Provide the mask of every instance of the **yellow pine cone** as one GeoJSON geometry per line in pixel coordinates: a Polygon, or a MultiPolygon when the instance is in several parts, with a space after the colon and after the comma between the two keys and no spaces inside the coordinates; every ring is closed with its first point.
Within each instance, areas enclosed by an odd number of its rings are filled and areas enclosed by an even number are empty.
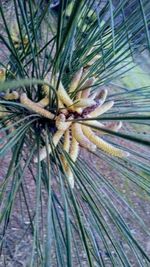
{"type": "MultiPolygon", "coordinates": [[[[66,122],[65,127],[61,127],[64,129],[62,130],[57,130],[57,131],[54,135],[52,139],[54,146],[56,147],[61,138],[64,134],[64,133],[70,126],[72,122],[66,122]]],[[[47,156],[47,151],[45,145],[40,151],[40,161],[44,160],[47,156]]],[[[48,148],[48,152],[50,155],[51,151],[51,146],[49,143],[48,148]]],[[[36,163],[38,162],[38,158],[37,156],[34,158],[34,162],[36,163]]]]}
{"type": "Polygon", "coordinates": [[[70,186],[73,190],[74,186],[74,176],[70,168],[68,167],[66,170],[66,175],[68,179],[68,181],[70,185],[70,186]]]}
{"type": "Polygon", "coordinates": [[[47,97],[45,97],[38,102],[37,103],[39,106],[44,108],[44,107],[48,106],[49,102],[49,98],[47,97]]]}
{"type": "Polygon", "coordinates": [[[97,96],[98,99],[100,99],[100,104],[102,105],[105,101],[108,93],[107,89],[102,89],[104,90],[101,90],[99,94],[97,96]]]}
{"type": "MultiPolygon", "coordinates": [[[[65,150],[68,154],[69,153],[70,143],[70,134],[69,130],[66,130],[64,134],[64,141],[63,146],[64,152],[65,150]]],[[[61,157],[64,168],[65,170],[67,166],[67,161],[64,155],[61,156],[61,157]]]]}
{"type": "MultiPolygon", "coordinates": [[[[77,159],[79,152],[79,144],[73,136],[72,138],[70,152],[70,156],[73,162],[75,162],[77,159]]],[[[66,172],[68,179],[69,183],[72,189],[74,188],[74,177],[72,172],[69,166],[68,167],[66,172]]]]}
{"type": "Polygon", "coordinates": [[[96,145],[95,145],[91,142],[90,141],[83,133],[81,126],[79,123],[73,123],[72,128],[72,135],[80,145],[87,149],[91,151],[95,151],[96,149],[96,145]]]}
{"type": "Polygon", "coordinates": [[[52,120],[53,118],[54,120],[55,115],[41,107],[36,103],[32,101],[27,97],[26,93],[22,93],[24,94],[21,94],[20,99],[21,104],[22,104],[29,109],[38,114],[42,116],[52,120]]]}
{"type": "Polygon", "coordinates": [[[82,92],[83,91],[78,91],[80,92],[77,92],[75,100],[76,99],[77,100],[81,98],[82,92]]]}
{"type": "MultiPolygon", "coordinates": [[[[73,136],[71,143],[70,152],[69,154],[73,162],[75,162],[78,156],[79,150],[79,144],[73,136]]],[[[74,177],[72,172],[70,168],[65,159],[65,158],[64,156],[62,160],[64,168],[64,169],[66,173],[66,175],[68,179],[68,181],[72,189],[74,188],[74,177]]],[[[65,149],[68,153],[69,151],[70,142],[69,140],[69,145],[68,147],[68,142],[66,142],[65,149]]],[[[67,132],[67,137],[66,141],[69,138],[70,141],[70,134],[69,136],[67,132]]],[[[69,133],[69,130],[68,131],[69,133]]]]}
{"type": "MultiPolygon", "coordinates": [[[[21,37],[20,39],[19,28],[17,21],[12,25],[11,30],[11,37],[15,47],[18,48],[19,46],[22,42],[21,37]]],[[[23,44],[26,46],[28,43],[29,42],[28,37],[26,34],[23,38],[23,44]]]]}
{"type": "Polygon", "coordinates": [[[90,128],[86,126],[82,126],[82,128],[83,132],[88,139],[95,144],[98,148],[111,155],[116,157],[123,158],[129,156],[129,153],[120,149],[116,148],[109,144],[105,141],[99,137],[95,135],[95,134],[90,128]]]}
{"type": "Polygon", "coordinates": [[[23,36],[23,44],[26,45],[27,45],[29,41],[27,36],[26,34],[24,38],[23,36]]]}
{"type": "MultiPolygon", "coordinates": [[[[72,122],[73,121],[66,121],[66,118],[64,114],[61,114],[57,116],[56,121],[56,126],[58,130],[61,130],[66,131],[66,129],[68,129],[72,122]]],[[[69,119],[72,119],[71,115],[69,119]]]]}
{"type": "Polygon", "coordinates": [[[42,87],[42,90],[44,94],[48,97],[49,97],[49,93],[50,89],[48,85],[44,84],[42,87]]]}
{"type": "Polygon", "coordinates": [[[59,98],[62,102],[64,104],[68,107],[73,106],[73,101],[72,100],[64,88],[61,82],[60,82],[57,94],[58,94],[58,100],[59,98]]]}
{"type": "Polygon", "coordinates": [[[96,79],[93,77],[91,78],[90,78],[87,80],[85,82],[82,86],[80,90],[82,90],[82,93],[81,98],[88,98],[90,94],[91,89],[90,86],[92,86],[95,82],[96,79]]]}
{"type": "MultiPolygon", "coordinates": [[[[48,148],[48,153],[51,154],[51,146],[49,143],[47,150],[46,147],[45,145],[41,150],[40,148],[40,152],[39,159],[41,161],[45,159],[47,156],[47,151],[48,148]]],[[[58,130],[54,135],[52,141],[53,141],[53,145],[56,147],[57,145],[64,133],[64,131],[58,130]]],[[[37,155],[34,159],[34,162],[36,163],[38,162],[38,158],[37,155]]]]}
{"type": "Polygon", "coordinates": [[[63,149],[67,152],[69,152],[70,144],[70,134],[69,129],[67,129],[64,134],[64,140],[63,149]]]}
{"type": "MultiPolygon", "coordinates": [[[[88,61],[85,67],[86,68],[87,68],[94,64],[97,60],[101,58],[101,54],[99,54],[95,55],[90,61],[89,59],[89,63],[88,61]]],[[[87,54],[87,56],[91,55],[94,51],[94,48],[92,47],[87,54]]]]}
{"type": "Polygon", "coordinates": [[[93,59],[92,59],[87,63],[86,67],[89,67],[93,65],[97,60],[101,58],[101,55],[95,55],[97,56],[93,57],[93,59]]]}
{"type": "MultiPolygon", "coordinates": [[[[95,120],[84,120],[86,121],[82,121],[86,124],[87,124],[92,127],[92,126],[95,127],[99,128],[103,128],[105,126],[103,124],[95,120]]],[[[87,117],[90,118],[90,116],[87,117]]],[[[96,129],[95,128],[95,130],[96,130],[96,129]]]]}
{"type": "Polygon", "coordinates": [[[58,99],[58,108],[63,114],[67,114],[68,112],[64,105],[60,99],[58,99]]]}
{"type": "Polygon", "coordinates": [[[9,115],[8,110],[7,112],[6,108],[1,105],[0,106],[0,119],[2,119],[6,116],[9,115]]]}
{"type": "Polygon", "coordinates": [[[73,162],[75,162],[77,159],[79,152],[79,144],[73,136],[72,138],[70,150],[70,156],[73,162]]]}
{"type": "Polygon", "coordinates": [[[108,124],[102,127],[105,129],[106,129],[117,132],[122,126],[122,122],[121,121],[119,122],[113,122],[108,124]]]}
{"type": "MultiPolygon", "coordinates": [[[[89,99],[93,99],[92,100],[96,98],[97,96],[97,92],[94,93],[89,96],[89,99]]],[[[101,106],[101,102],[100,100],[100,104],[101,106]]]]}
{"type": "Polygon", "coordinates": [[[23,41],[23,45],[26,46],[27,46],[27,45],[29,42],[27,35],[26,34],[24,38],[23,36],[23,40],[21,40],[18,34],[18,36],[13,35],[11,36],[14,44],[15,48],[18,48],[22,42],[23,41]]]}
{"type": "Polygon", "coordinates": [[[114,105],[114,101],[110,101],[106,103],[105,102],[102,106],[98,106],[94,111],[90,113],[90,117],[93,117],[94,118],[99,116],[106,112],[110,109],[112,109],[110,108],[114,105]]]}
{"type": "Polygon", "coordinates": [[[9,93],[5,94],[3,98],[6,100],[15,100],[19,99],[19,95],[18,92],[14,91],[11,93],[9,93]]]}
{"type": "Polygon", "coordinates": [[[0,82],[4,82],[6,78],[6,70],[3,68],[1,68],[0,71],[0,82]]]}
{"type": "MultiPolygon", "coordinates": [[[[122,126],[122,122],[117,123],[119,122],[117,122],[109,123],[105,125],[95,120],[88,120],[90,121],[85,121],[85,124],[87,124],[92,127],[92,126],[98,128],[103,128],[98,131],[100,132],[98,133],[104,134],[102,135],[107,134],[108,134],[108,133],[102,130],[102,129],[106,130],[105,129],[111,130],[117,132],[122,126]]],[[[97,129],[92,129],[95,130],[97,129]]]]}
{"type": "Polygon", "coordinates": [[[80,99],[76,102],[74,103],[73,107],[76,108],[83,107],[81,108],[89,107],[95,104],[95,101],[91,99],[88,98],[84,99],[82,98],[80,99]]]}
{"type": "Polygon", "coordinates": [[[76,72],[71,82],[69,89],[69,93],[74,92],[77,88],[81,79],[83,72],[83,68],[80,68],[82,69],[78,69],[80,70],[76,72]]]}
{"type": "Polygon", "coordinates": [[[64,171],[68,180],[69,184],[72,189],[74,188],[74,177],[72,172],[69,166],[68,165],[67,161],[66,161],[64,156],[62,156],[61,159],[62,159],[62,163],[64,171]]]}

